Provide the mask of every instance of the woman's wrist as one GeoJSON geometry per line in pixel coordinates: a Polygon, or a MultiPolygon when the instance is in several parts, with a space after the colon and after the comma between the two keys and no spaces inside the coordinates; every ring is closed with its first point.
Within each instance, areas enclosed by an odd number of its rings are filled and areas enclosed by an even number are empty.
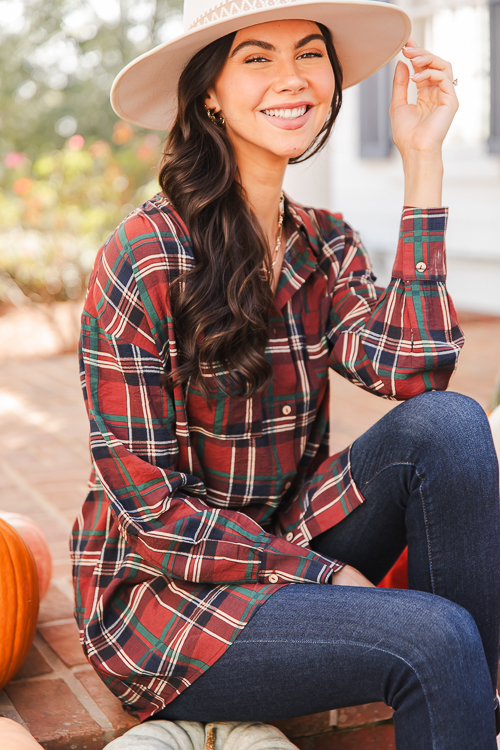
{"type": "Polygon", "coordinates": [[[440,207],[442,202],[443,163],[441,153],[415,153],[403,154],[403,165],[405,177],[405,188],[404,205],[419,208],[440,207]]]}
{"type": "Polygon", "coordinates": [[[349,565],[345,565],[342,569],[332,574],[330,583],[334,585],[339,585],[363,587],[372,587],[374,586],[361,572],[349,565]]]}

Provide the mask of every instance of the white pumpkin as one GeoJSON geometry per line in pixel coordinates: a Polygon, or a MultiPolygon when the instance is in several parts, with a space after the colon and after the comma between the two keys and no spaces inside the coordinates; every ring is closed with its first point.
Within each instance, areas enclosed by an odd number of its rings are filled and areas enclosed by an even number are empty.
{"type": "Polygon", "coordinates": [[[215,722],[204,725],[198,722],[151,720],[130,729],[125,734],[109,743],[104,750],[298,750],[276,727],[258,722],[215,722]]]}
{"type": "MultiPolygon", "coordinates": [[[[210,731],[210,727],[214,727],[214,733],[215,739],[214,750],[298,750],[277,727],[259,722],[234,722],[232,723],[218,723],[208,724],[205,728],[207,737],[210,731]]],[[[206,742],[207,750],[210,743],[206,742]]]]}
{"type": "Polygon", "coordinates": [[[133,727],[120,737],[114,740],[106,746],[106,750],[203,750],[205,742],[204,726],[198,722],[173,722],[165,720],[152,720],[133,727]]]}

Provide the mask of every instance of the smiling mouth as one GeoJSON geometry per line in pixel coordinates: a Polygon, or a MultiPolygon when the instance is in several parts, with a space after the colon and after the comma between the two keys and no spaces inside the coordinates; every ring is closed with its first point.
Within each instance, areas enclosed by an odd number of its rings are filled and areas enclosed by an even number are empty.
{"type": "Polygon", "coordinates": [[[292,109],[288,108],[284,109],[272,109],[262,110],[262,113],[270,117],[274,117],[282,119],[290,120],[294,120],[302,116],[310,109],[310,105],[306,105],[298,107],[292,109]]]}

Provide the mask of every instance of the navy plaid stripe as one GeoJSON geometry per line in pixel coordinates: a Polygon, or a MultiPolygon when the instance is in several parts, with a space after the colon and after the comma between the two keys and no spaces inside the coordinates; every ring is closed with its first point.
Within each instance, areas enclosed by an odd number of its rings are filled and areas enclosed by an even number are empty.
{"type": "Polygon", "coordinates": [[[326,583],[343,564],[312,552],[309,540],[341,520],[364,500],[351,476],[349,449],[328,457],[329,366],[356,384],[385,398],[404,399],[426,390],[447,388],[463,339],[445,287],[444,246],[446,210],[404,209],[393,279],[385,291],[376,287],[367,254],[357,235],[340,217],[287,202],[286,223],[287,248],[276,299],[277,309],[270,317],[268,353],[275,375],[267,391],[249,401],[224,397],[213,385],[211,410],[193,385],[169,393],[160,385],[164,369],[177,366],[178,352],[168,296],[169,283],[195,262],[186,226],[160,194],[132,213],[102,247],[92,273],[83,314],[80,353],[82,385],[89,415],[92,470],[88,496],[75,523],[72,539],[77,616],[82,643],[91,665],[127,708],[144,719],[176,697],[225,652],[257,609],[278,587],[293,582],[326,583]],[[416,263],[425,263],[425,271],[416,271],[416,263]]]}

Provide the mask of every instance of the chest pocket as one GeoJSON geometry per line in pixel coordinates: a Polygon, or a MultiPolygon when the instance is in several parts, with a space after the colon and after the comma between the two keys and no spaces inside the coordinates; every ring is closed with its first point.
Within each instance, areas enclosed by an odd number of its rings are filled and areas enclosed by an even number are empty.
{"type": "Polygon", "coordinates": [[[250,399],[246,399],[239,396],[229,396],[219,389],[213,375],[206,378],[209,391],[208,405],[200,390],[192,384],[188,385],[186,407],[187,411],[189,431],[193,433],[198,433],[212,439],[227,441],[245,441],[262,435],[262,401],[261,396],[257,395],[250,399]]]}
{"type": "MultiPolygon", "coordinates": [[[[305,342],[307,353],[307,368],[309,375],[313,380],[327,378],[328,370],[329,348],[329,343],[325,333],[327,329],[329,309],[331,302],[329,298],[323,298],[320,303],[320,308],[314,311],[302,313],[302,319],[304,328],[305,342]]],[[[317,386],[317,382],[313,385],[317,386]]]]}

